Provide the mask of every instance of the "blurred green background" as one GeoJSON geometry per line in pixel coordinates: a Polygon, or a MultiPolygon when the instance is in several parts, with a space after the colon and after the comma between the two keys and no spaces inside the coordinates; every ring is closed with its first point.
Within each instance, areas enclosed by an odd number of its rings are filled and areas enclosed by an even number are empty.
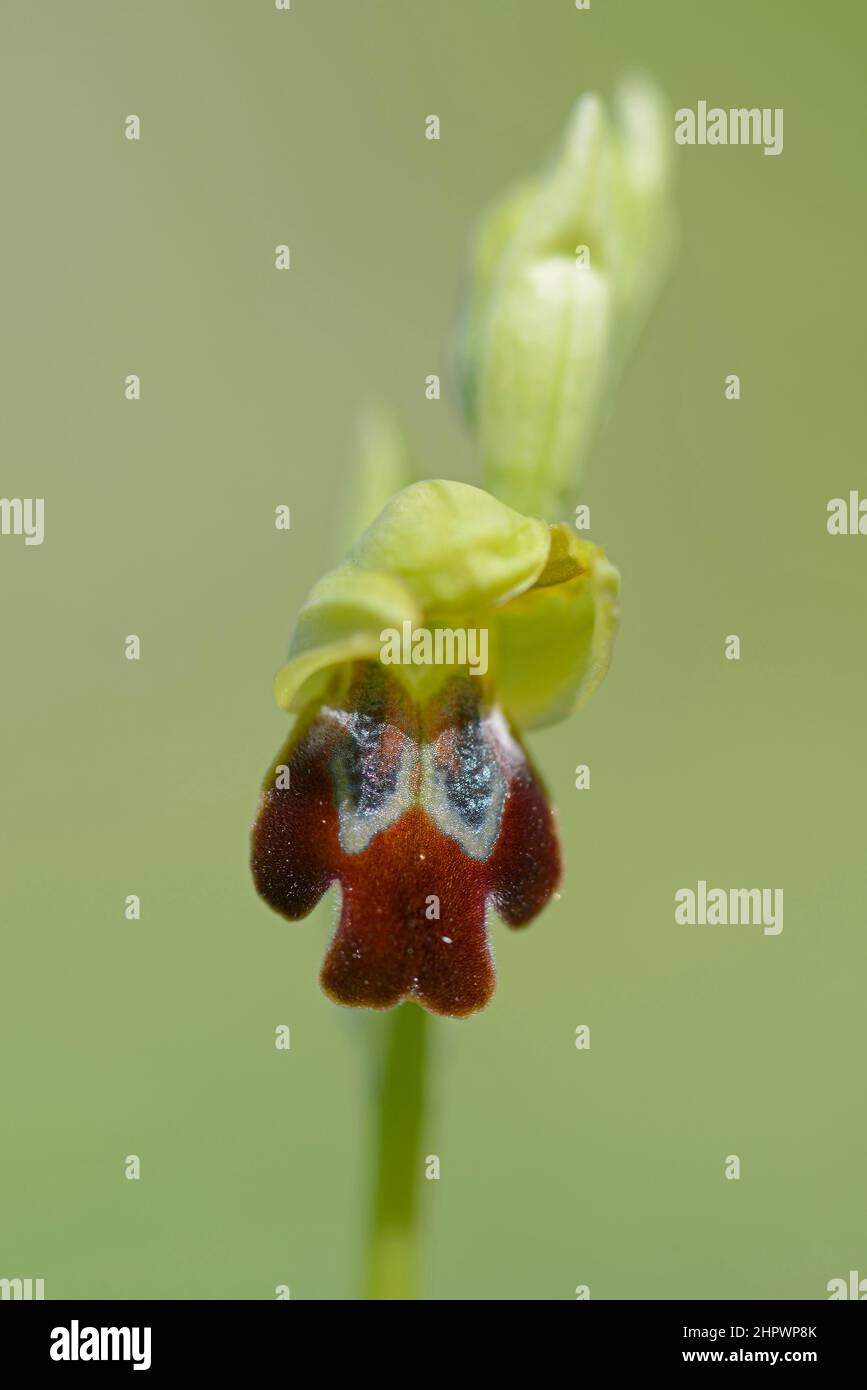
{"type": "Polygon", "coordinates": [[[426,402],[424,376],[447,376],[470,229],[489,200],[548,155],[576,95],[642,67],[661,81],[673,103],[784,107],[785,152],[774,160],[755,148],[675,149],[682,242],[677,270],[594,449],[582,500],[624,578],[624,622],[610,677],[584,713],[532,742],[560,811],[568,874],[561,899],[523,935],[492,926],[500,983],[493,1007],[470,1022],[437,1022],[436,1102],[424,1150],[441,1156],[442,1180],[424,1184],[428,1293],[435,1299],[569,1299],[583,1282],[595,1298],[824,1298],[828,1279],[866,1268],[863,755],[867,540],[826,535],[826,501],[866,483],[862,445],[864,332],[863,13],[847,2],[598,0],[583,14],[568,0],[298,0],[283,14],[268,0],[6,0],[0,30],[2,130],[3,495],[46,497],[45,545],[0,537],[3,607],[3,962],[0,974],[0,1277],[44,1277],[49,1297],[271,1298],[281,1282],[299,1299],[356,1297],[368,1174],[370,1113],[364,1025],[322,997],[316,980],[335,905],[286,924],[256,900],[247,869],[247,838],[260,779],[287,729],[270,689],[302,594],[336,552],[357,408],[380,397],[404,412],[423,473],[474,480],[475,459],[451,389],[426,402]],[[784,887],[785,929],[676,927],[672,895],[702,877],[713,885],[784,887]],[[741,663],[722,658],[727,633],[742,637],[741,663]],[[292,271],[274,271],[274,246],[291,245],[292,271]],[[723,399],[727,373],[741,374],[741,402],[723,399]],[[142,636],[142,661],[124,660],[126,634],[142,636]],[[289,534],[272,526],[277,503],[293,508],[289,534]],[[141,375],[142,401],[124,400],[124,377],[141,375]],[[142,895],[142,921],[123,918],[128,893],[142,895]],[[142,1181],[125,1181],[123,1159],[141,1155],[142,1181]],[[278,1023],[291,1025],[292,1052],[274,1050],[278,1023]],[[143,121],[138,145],[122,138],[128,113],[143,121]],[[426,114],[441,116],[441,142],[424,140],[426,114]],[[591,790],[574,790],[576,763],[591,765],[591,790]],[[740,1155],[742,1180],[724,1180],[726,1155],[740,1155]],[[575,1051],[577,1024],[591,1025],[591,1051],[575,1051]]]}

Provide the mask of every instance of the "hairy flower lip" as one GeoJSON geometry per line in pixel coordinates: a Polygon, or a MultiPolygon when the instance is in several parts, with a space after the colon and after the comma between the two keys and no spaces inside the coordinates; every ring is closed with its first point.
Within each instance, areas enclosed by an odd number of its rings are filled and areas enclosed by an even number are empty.
{"type": "Polygon", "coordinates": [[[539,913],[557,890],[561,869],[555,819],[541,783],[513,730],[470,677],[445,674],[440,688],[419,705],[389,671],[370,661],[334,677],[330,704],[315,707],[300,718],[279,758],[290,774],[284,785],[267,778],[253,831],[252,864],[257,891],[272,908],[291,920],[306,916],[332,882],[341,885],[339,921],[322,969],[321,984],[328,996],[344,1006],[386,1009],[411,998],[433,1013],[459,1018],[478,1011],[489,1002],[496,981],[485,928],[490,905],[512,927],[521,927],[539,913]]]}

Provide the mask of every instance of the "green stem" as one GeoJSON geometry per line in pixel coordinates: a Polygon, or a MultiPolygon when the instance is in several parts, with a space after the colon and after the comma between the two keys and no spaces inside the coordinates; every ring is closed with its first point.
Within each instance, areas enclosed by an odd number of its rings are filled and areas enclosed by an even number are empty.
{"type": "Polygon", "coordinates": [[[423,1126],[427,1093],[427,1016],[421,1007],[407,1002],[388,1016],[377,1096],[376,1161],[367,1273],[367,1298],[373,1300],[412,1300],[418,1297],[419,1257],[419,1199],[421,1191],[423,1126]]]}

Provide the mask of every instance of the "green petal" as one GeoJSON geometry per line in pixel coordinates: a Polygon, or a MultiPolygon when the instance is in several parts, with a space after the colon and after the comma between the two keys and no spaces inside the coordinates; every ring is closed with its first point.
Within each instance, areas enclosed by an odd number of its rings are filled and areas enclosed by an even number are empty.
{"type": "Polygon", "coordinates": [[[393,497],[354,548],[348,560],[322,578],[312,590],[301,611],[290,646],[289,660],[275,678],[275,696],[281,707],[296,711],[323,692],[333,665],[380,655],[382,629],[398,628],[407,620],[416,628],[440,614],[455,612],[464,615],[504,602],[534,583],[545,568],[550,549],[550,529],[541,521],[520,515],[479,489],[455,482],[432,481],[415,483],[393,497]]]}
{"type": "Polygon", "coordinates": [[[466,621],[489,630],[490,675],[496,700],[520,726],[530,727],[564,718],[596,688],[607,670],[618,617],[619,576],[600,547],[578,538],[567,525],[552,527],[514,512],[480,490],[453,482],[416,483],[393,498],[344,563],[321,579],[311,592],[299,616],[286,664],[275,678],[275,695],[280,705],[294,712],[323,696],[337,666],[380,656],[382,629],[432,625],[440,614],[460,613],[466,621]]]}
{"type": "Polygon", "coordinates": [[[422,621],[422,611],[408,587],[396,575],[363,569],[349,560],[321,578],[311,591],[301,611],[289,649],[289,660],[276,675],[274,685],[277,704],[296,712],[322,692],[327,681],[329,668],[358,659],[377,657],[380,651],[380,633],[384,627],[399,627],[406,618],[415,625],[422,621]]]}
{"type": "Polygon", "coordinates": [[[543,521],[520,514],[482,490],[461,483],[439,480],[416,483],[395,496],[354,548],[350,559],[362,570],[383,571],[403,581],[427,616],[450,612],[468,612],[483,605],[500,603],[531,585],[544,568],[549,548],[549,530],[543,521]]]}
{"type": "Polygon", "coordinates": [[[536,586],[512,600],[494,615],[491,636],[497,700],[520,727],[527,728],[556,722],[584,703],[601,682],[609,666],[619,615],[619,574],[600,547],[575,537],[566,526],[552,528],[552,557],[548,575],[543,574],[536,586]],[[558,583],[558,569],[569,577],[558,583]]]}

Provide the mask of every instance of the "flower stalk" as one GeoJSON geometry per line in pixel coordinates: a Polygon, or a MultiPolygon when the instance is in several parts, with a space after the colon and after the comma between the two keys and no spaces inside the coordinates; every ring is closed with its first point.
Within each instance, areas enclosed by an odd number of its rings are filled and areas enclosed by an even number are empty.
{"type": "Polygon", "coordinates": [[[428,1097],[428,1060],[429,1044],[427,1014],[411,1001],[390,1012],[385,1022],[385,1035],[377,1087],[374,1186],[367,1255],[366,1298],[376,1301],[412,1301],[420,1296],[420,1200],[423,1158],[424,1120],[428,1097]]]}

